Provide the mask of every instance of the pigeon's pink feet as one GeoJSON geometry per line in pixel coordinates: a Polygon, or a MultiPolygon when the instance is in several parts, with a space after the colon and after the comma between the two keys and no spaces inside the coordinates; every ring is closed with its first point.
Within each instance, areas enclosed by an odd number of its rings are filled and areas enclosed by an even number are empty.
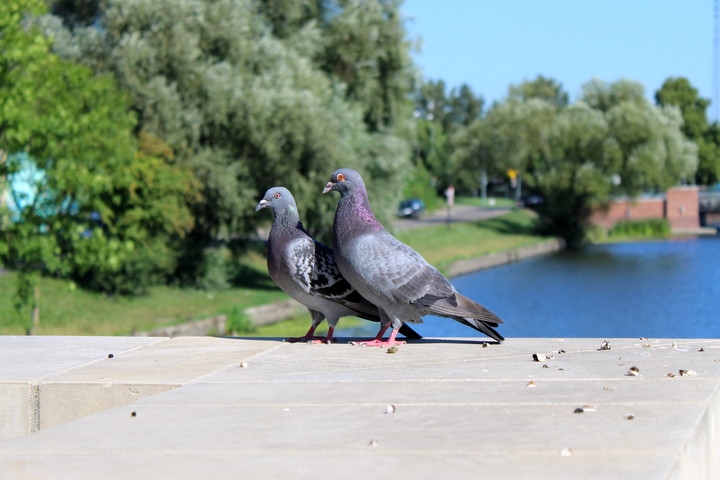
{"type": "Polygon", "coordinates": [[[328,328],[327,336],[318,340],[313,340],[307,343],[315,344],[320,343],[329,344],[333,342],[333,339],[334,327],[330,326],[328,328]]]}
{"type": "Polygon", "coordinates": [[[372,340],[368,341],[356,342],[351,343],[355,345],[367,346],[382,347],[386,347],[405,344],[405,341],[398,341],[395,339],[398,333],[398,329],[393,329],[387,341],[383,341],[382,337],[387,327],[381,329],[377,336],[372,340]]]}
{"type": "Polygon", "coordinates": [[[303,341],[312,344],[329,344],[333,342],[333,336],[334,328],[329,326],[328,332],[326,337],[313,336],[314,328],[309,331],[304,337],[300,337],[293,339],[285,339],[291,343],[303,341]]]}
{"type": "Polygon", "coordinates": [[[314,332],[317,326],[312,324],[310,328],[304,336],[300,337],[292,337],[284,339],[284,341],[289,343],[306,342],[314,340],[320,340],[324,338],[319,336],[314,336],[314,332]]]}
{"type": "Polygon", "coordinates": [[[367,346],[376,347],[386,347],[406,344],[406,342],[404,341],[391,340],[389,339],[386,341],[375,339],[368,341],[352,342],[353,345],[367,346]]]}

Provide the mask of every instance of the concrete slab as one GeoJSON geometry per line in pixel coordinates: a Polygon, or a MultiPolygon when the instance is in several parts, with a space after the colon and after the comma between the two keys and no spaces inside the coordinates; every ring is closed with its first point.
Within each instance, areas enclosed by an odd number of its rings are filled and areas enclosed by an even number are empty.
{"type": "Polygon", "coordinates": [[[327,345],[285,344],[272,340],[186,338],[149,347],[110,359],[53,376],[54,399],[64,396],[62,389],[86,382],[88,397],[102,397],[102,379],[148,386],[159,385],[164,371],[178,388],[0,443],[0,472],[10,478],[208,478],[363,478],[378,475],[406,478],[491,478],[616,479],[717,478],[720,474],[720,340],[663,340],[609,339],[611,350],[597,350],[604,339],[515,339],[485,348],[479,342],[465,339],[424,341],[401,346],[397,352],[342,344],[327,345]],[[533,362],[532,353],[555,355],[544,362],[533,362]],[[626,375],[631,365],[640,368],[639,376],[626,375]],[[694,371],[694,375],[679,376],[678,370],[694,371]]]}
{"type": "Polygon", "coordinates": [[[239,342],[229,339],[205,337],[201,339],[175,338],[112,337],[30,337],[0,336],[0,406],[0,441],[12,438],[111,408],[127,404],[144,397],[173,389],[209,374],[219,371],[274,346],[279,342],[239,342]]]}
{"type": "Polygon", "coordinates": [[[119,354],[166,340],[161,338],[107,337],[23,336],[0,336],[0,381],[37,381],[42,378],[60,372],[106,358],[110,353],[119,354]]]}

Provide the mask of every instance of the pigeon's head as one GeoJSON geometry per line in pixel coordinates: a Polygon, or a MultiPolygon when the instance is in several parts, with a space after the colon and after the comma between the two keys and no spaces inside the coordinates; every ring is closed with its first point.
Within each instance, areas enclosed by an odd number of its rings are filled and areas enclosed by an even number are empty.
{"type": "Polygon", "coordinates": [[[323,194],[332,191],[336,191],[343,195],[352,192],[358,188],[364,188],[364,183],[359,173],[353,169],[345,168],[341,168],[332,173],[329,181],[323,190],[323,194]]]}
{"type": "Polygon", "coordinates": [[[263,198],[258,204],[255,209],[256,212],[264,208],[269,208],[276,214],[288,210],[295,212],[297,211],[296,203],[290,191],[283,187],[273,187],[268,189],[263,198]]]}

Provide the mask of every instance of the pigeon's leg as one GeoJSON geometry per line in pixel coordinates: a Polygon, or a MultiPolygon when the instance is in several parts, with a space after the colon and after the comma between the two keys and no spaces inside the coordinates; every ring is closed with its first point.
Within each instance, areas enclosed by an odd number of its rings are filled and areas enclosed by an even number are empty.
{"type": "Polygon", "coordinates": [[[333,337],[334,327],[330,326],[329,325],[327,334],[325,338],[315,337],[307,343],[316,344],[322,343],[329,344],[333,342],[333,337]]]}
{"type": "Polygon", "coordinates": [[[304,336],[300,337],[295,337],[285,338],[284,341],[289,343],[304,342],[320,340],[324,338],[319,336],[314,336],[314,332],[316,328],[316,325],[313,325],[304,336]]]}
{"type": "Polygon", "coordinates": [[[308,309],[311,315],[313,321],[310,328],[304,336],[300,337],[296,337],[286,338],[284,341],[289,343],[304,342],[323,339],[323,337],[317,336],[313,336],[316,329],[325,317],[322,313],[312,310],[308,309]]]}
{"type": "Polygon", "coordinates": [[[389,325],[383,325],[380,330],[376,337],[372,340],[368,341],[357,342],[353,342],[353,344],[365,346],[373,346],[384,347],[388,346],[401,345],[407,343],[404,341],[397,341],[396,338],[399,328],[392,329],[390,336],[386,342],[382,338],[389,325]]]}

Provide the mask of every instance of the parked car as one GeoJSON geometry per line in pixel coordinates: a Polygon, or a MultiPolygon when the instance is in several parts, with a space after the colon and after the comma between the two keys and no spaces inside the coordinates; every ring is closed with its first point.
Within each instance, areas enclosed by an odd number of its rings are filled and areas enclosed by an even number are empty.
{"type": "Polygon", "coordinates": [[[425,206],[423,202],[419,199],[415,198],[416,199],[407,199],[400,202],[397,213],[399,217],[404,218],[412,218],[417,219],[421,218],[424,212],[425,206]]]}
{"type": "Polygon", "coordinates": [[[530,209],[539,207],[540,205],[544,203],[544,199],[541,195],[535,194],[529,194],[531,195],[524,196],[518,203],[519,206],[524,207],[530,208],[530,209]]]}

